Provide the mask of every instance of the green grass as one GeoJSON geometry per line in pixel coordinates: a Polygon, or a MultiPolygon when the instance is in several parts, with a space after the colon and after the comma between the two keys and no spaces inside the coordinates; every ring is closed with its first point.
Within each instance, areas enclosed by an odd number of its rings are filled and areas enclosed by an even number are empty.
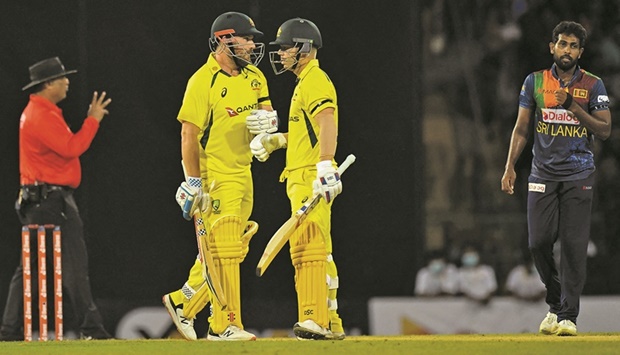
{"type": "Polygon", "coordinates": [[[0,354],[49,354],[53,355],[78,354],[240,354],[299,354],[378,354],[382,355],[397,354],[533,354],[618,354],[620,350],[620,333],[585,333],[575,337],[559,337],[534,334],[480,335],[425,335],[381,337],[373,336],[349,337],[343,341],[299,341],[289,338],[274,338],[260,339],[255,342],[213,342],[202,340],[192,342],[174,339],[164,340],[116,340],[94,341],[70,340],[59,342],[54,341],[25,343],[21,342],[10,342],[0,343],[0,354]]]}

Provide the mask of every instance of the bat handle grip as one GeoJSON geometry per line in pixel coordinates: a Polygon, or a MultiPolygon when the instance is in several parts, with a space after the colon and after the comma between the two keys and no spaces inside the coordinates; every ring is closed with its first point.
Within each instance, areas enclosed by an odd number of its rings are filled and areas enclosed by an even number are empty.
{"type": "Polygon", "coordinates": [[[356,159],[355,155],[351,154],[349,154],[345,160],[341,163],[337,170],[340,175],[341,175],[347,170],[350,165],[354,163],[356,159]]]}

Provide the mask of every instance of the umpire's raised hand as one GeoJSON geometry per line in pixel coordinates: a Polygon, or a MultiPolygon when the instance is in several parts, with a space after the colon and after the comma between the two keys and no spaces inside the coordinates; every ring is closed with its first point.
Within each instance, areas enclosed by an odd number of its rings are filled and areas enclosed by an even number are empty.
{"type": "Polygon", "coordinates": [[[103,119],[104,115],[109,113],[106,107],[112,102],[111,97],[105,100],[106,92],[102,92],[99,97],[96,91],[93,94],[93,96],[87,115],[95,118],[99,123],[103,119]]]}

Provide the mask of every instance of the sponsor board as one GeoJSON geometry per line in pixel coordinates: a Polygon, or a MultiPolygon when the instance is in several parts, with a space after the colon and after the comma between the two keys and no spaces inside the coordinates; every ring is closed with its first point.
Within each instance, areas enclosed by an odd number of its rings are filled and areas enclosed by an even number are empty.
{"type": "MultiPolygon", "coordinates": [[[[383,297],[369,299],[369,335],[445,334],[495,334],[518,333],[537,333],[539,325],[549,308],[544,302],[524,302],[511,297],[495,297],[485,306],[461,297],[417,298],[413,297],[383,297]]],[[[620,306],[620,296],[582,296],[580,304],[580,314],[578,320],[578,332],[620,332],[620,306]]]]}

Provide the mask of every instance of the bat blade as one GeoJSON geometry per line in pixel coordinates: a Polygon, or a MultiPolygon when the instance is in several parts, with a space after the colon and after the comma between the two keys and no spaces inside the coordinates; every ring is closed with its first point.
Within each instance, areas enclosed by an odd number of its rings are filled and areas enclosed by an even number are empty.
{"type": "Polygon", "coordinates": [[[268,243],[258,263],[256,270],[257,277],[262,275],[278,253],[288,241],[290,237],[296,229],[298,225],[299,219],[297,215],[295,215],[288,220],[277,230],[268,243]]]}
{"type": "MultiPolygon", "coordinates": [[[[206,225],[200,209],[197,209],[193,216],[199,253],[202,261],[202,271],[203,277],[209,289],[223,310],[227,307],[227,301],[222,287],[220,278],[215,267],[213,257],[208,248],[207,239],[209,232],[206,228],[206,225]]],[[[181,163],[185,179],[188,177],[184,162],[181,159],[181,163]]],[[[216,182],[214,179],[209,187],[209,191],[211,191],[215,188],[216,182]]]]}
{"type": "Polygon", "coordinates": [[[227,307],[227,300],[224,293],[219,275],[215,267],[213,257],[208,247],[207,241],[208,235],[201,212],[199,211],[194,215],[194,219],[199,252],[202,262],[202,270],[204,279],[213,295],[223,310],[227,307]]]}
{"type": "MultiPolygon", "coordinates": [[[[306,217],[316,206],[323,195],[315,194],[311,200],[307,202],[288,220],[279,228],[269,241],[257,266],[256,271],[257,276],[262,276],[272,261],[289,239],[293,233],[306,217]]],[[[343,163],[339,166],[338,171],[341,176],[349,167],[349,166],[355,162],[356,158],[353,154],[349,154],[343,163]]]]}

